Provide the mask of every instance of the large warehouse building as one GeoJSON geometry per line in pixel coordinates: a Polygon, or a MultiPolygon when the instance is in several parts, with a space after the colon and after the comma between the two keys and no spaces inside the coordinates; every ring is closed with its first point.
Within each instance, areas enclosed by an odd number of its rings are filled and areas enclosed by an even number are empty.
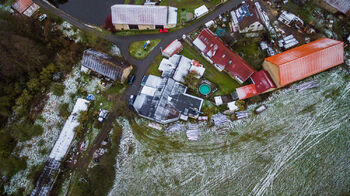
{"type": "Polygon", "coordinates": [[[112,18],[112,22],[116,30],[128,30],[132,29],[139,30],[159,29],[168,28],[172,28],[176,27],[177,21],[177,8],[173,7],[163,6],[156,6],[134,5],[116,4],[111,7],[112,18]]]}
{"type": "Polygon", "coordinates": [[[310,76],[328,69],[338,65],[344,62],[344,43],[340,41],[334,40],[327,38],[322,38],[317,40],[301,46],[267,58],[265,60],[263,64],[263,69],[267,70],[277,87],[281,87],[310,76]]]}

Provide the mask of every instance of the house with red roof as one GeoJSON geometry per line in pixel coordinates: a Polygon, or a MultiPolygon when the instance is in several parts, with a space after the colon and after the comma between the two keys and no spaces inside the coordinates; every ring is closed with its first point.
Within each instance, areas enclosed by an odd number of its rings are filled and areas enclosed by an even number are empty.
{"type": "Polygon", "coordinates": [[[209,30],[210,29],[205,28],[192,43],[201,51],[202,55],[220,71],[225,70],[229,75],[240,83],[245,82],[255,71],[250,65],[237,54],[232,51],[227,47],[225,45],[222,40],[209,30]]]}
{"type": "Polygon", "coordinates": [[[13,9],[19,13],[27,16],[30,17],[37,11],[40,7],[31,0],[17,0],[12,6],[13,9]]]}

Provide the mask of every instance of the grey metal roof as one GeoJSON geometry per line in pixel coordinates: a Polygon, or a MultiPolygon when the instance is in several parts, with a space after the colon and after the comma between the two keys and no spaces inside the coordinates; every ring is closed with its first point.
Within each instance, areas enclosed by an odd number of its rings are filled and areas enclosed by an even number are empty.
{"type": "Polygon", "coordinates": [[[344,14],[350,15],[350,1],[348,0],[323,0],[326,2],[330,5],[338,10],[344,14]]]}
{"type": "Polygon", "coordinates": [[[156,6],[134,5],[130,5],[116,4],[118,5],[114,5],[111,7],[112,17],[112,23],[115,24],[120,24],[141,25],[166,25],[168,20],[168,7],[164,6],[156,6]]]}
{"type": "MultiPolygon", "coordinates": [[[[164,124],[178,120],[181,114],[182,113],[187,112],[189,116],[197,116],[200,109],[202,105],[203,99],[186,94],[187,87],[171,78],[162,78],[162,80],[157,87],[153,87],[156,89],[154,96],[144,95],[146,94],[140,94],[137,96],[133,105],[138,114],[144,117],[164,124]]],[[[148,79],[154,80],[155,75],[151,77],[145,77],[144,86],[147,87],[148,79]]],[[[149,84],[153,84],[150,81],[149,84]]]]}
{"type": "Polygon", "coordinates": [[[89,49],[84,51],[82,62],[82,66],[83,66],[92,70],[104,76],[112,79],[115,80],[121,81],[124,69],[130,66],[126,62],[119,60],[116,59],[106,54],[92,50],[93,49],[89,49]]]}

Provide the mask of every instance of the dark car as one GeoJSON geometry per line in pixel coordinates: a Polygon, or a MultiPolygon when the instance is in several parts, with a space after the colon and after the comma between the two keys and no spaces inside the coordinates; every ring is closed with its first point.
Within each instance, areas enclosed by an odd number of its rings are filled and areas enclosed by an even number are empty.
{"type": "Polygon", "coordinates": [[[132,84],[135,78],[135,75],[134,74],[130,76],[128,83],[130,86],[132,84]]]}

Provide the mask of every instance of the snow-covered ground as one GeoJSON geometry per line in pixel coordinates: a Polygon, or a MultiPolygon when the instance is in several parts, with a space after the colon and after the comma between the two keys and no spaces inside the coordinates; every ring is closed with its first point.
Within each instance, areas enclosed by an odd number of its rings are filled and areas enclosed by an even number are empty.
{"type": "Polygon", "coordinates": [[[227,126],[207,128],[200,126],[202,130],[198,141],[188,141],[185,132],[186,126],[179,126],[181,130],[168,132],[160,131],[144,126],[144,120],[136,120],[141,126],[141,130],[132,130],[128,120],[122,120],[123,133],[116,165],[116,177],[114,186],[109,195],[136,195],[140,194],[155,195],[163,194],[170,195],[317,195],[338,195],[349,192],[350,182],[350,120],[349,116],[350,106],[350,76],[339,67],[308,79],[317,80],[320,84],[319,88],[298,92],[292,88],[306,81],[299,82],[291,87],[276,91],[263,103],[248,106],[249,119],[228,123],[227,126]],[[261,104],[265,104],[269,109],[258,115],[253,114],[254,109],[261,104]]]}
{"type": "Polygon", "coordinates": [[[59,28],[63,33],[63,34],[76,42],[76,43],[80,41],[81,39],[80,35],[80,31],[79,29],[75,29],[72,27],[74,26],[69,23],[65,21],[59,26],[59,28]]]}
{"type": "Polygon", "coordinates": [[[58,137],[61,131],[64,120],[59,115],[59,106],[63,103],[69,103],[71,109],[75,103],[73,99],[72,101],[70,95],[76,93],[78,84],[77,80],[80,76],[80,66],[75,66],[71,74],[66,77],[64,84],[66,86],[65,91],[63,96],[59,97],[55,96],[51,91],[48,95],[49,97],[41,115],[43,120],[39,119],[34,123],[42,126],[44,130],[42,135],[35,137],[28,141],[24,142],[19,142],[16,149],[21,149],[18,155],[28,157],[27,162],[27,169],[20,171],[16,175],[12,177],[9,185],[5,186],[5,191],[10,194],[14,192],[20,188],[25,188],[26,192],[32,190],[32,184],[29,179],[26,178],[32,166],[36,166],[43,163],[47,160],[49,153],[43,155],[39,152],[44,149],[47,149],[47,152],[50,152],[58,137]]]}

